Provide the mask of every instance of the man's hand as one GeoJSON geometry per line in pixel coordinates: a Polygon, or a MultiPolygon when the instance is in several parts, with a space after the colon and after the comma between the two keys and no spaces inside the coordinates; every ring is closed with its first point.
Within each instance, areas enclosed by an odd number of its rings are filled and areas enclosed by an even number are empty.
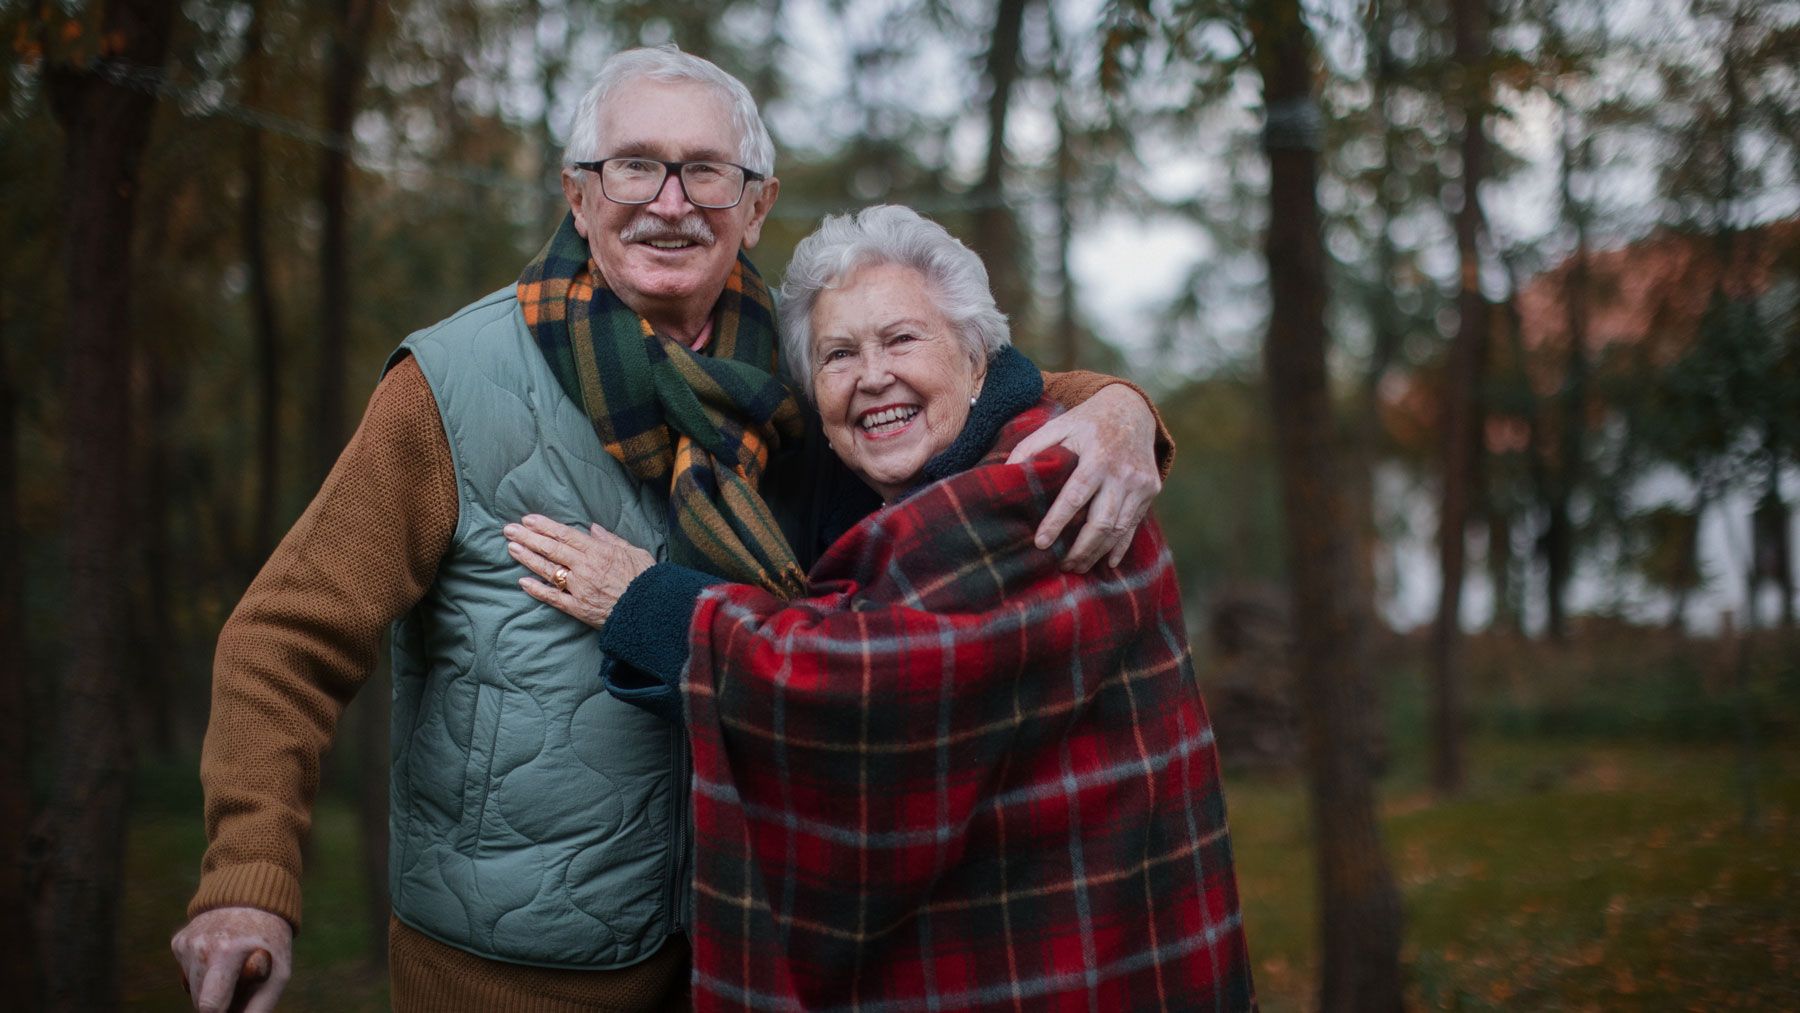
{"type": "Polygon", "coordinates": [[[1065,571],[1085,573],[1105,555],[1109,565],[1118,565],[1162,484],[1155,460],[1156,421],[1145,400],[1126,384],[1111,384],[1025,438],[1010,455],[1007,463],[1020,463],[1058,444],[1076,453],[1080,462],[1038,527],[1034,544],[1047,549],[1084,506],[1089,510],[1087,520],[1061,565],[1065,571]]]}
{"type": "Polygon", "coordinates": [[[224,1013],[241,1008],[246,1013],[267,1013],[273,1009],[291,973],[292,928],[283,917],[251,907],[223,907],[199,913],[170,940],[195,1007],[200,1013],[224,1013]],[[247,962],[257,950],[267,951],[270,961],[267,978],[259,982],[239,982],[247,962]]]}

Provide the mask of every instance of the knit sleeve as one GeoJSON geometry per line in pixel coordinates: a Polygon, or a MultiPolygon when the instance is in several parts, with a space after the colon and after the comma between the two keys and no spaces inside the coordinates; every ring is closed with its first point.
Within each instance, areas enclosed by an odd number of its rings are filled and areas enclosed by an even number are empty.
{"type": "Polygon", "coordinates": [[[1044,372],[1045,392],[1048,397],[1066,408],[1081,404],[1107,386],[1114,384],[1124,384],[1143,398],[1154,418],[1156,426],[1155,453],[1160,477],[1166,481],[1172,467],[1175,451],[1173,440],[1153,400],[1137,385],[1126,380],[1095,372],[1078,370],[1066,372],[1044,372]]]}
{"type": "Polygon", "coordinates": [[[200,766],[208,842],[199,886],[189,905],[189,916],[211,908],[239,905],[263,908],[300,925],[301,842],[309,830],[322,753],[330,744],[339,715],[373,670],[384,630],[422,598],[451,542],[458,511],[453,462],[434,398],[417,364],[408,358],[395,365],[377,387],[358,428],[311,503],[259,573],[221,631],[215,657],[212,708],[200,766]]]}

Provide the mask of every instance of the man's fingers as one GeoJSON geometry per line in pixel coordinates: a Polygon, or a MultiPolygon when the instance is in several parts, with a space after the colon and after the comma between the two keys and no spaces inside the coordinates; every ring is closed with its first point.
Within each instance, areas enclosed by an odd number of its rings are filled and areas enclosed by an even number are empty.
{"type": "Polygon", "coordinates": [[[1020,464],[1045,451],[1059,442],[1059,438],[1048,425],[1028,435],[1017,444],[1007,460],[1007,464],[1020,464]]]}
{"type": "Polygon", "coordinates": [[[1112,547],[1111,530],[1091,519],[1078,534],[1069,552],[1062,561],[1061,567],[1065,572],[1086,573],[1101,556],[1112,547]]]}
{"type": "Polygon", "coordinates": [[[222,958],[216,957],[205,966],[203,977],[197,982],[192,982],[195,1007],[199,1013],[225,1013],[229,1008],[238,982],[239,964],[235,957],[227,955],[222,958]]]}
{"type": "Polygon", "coordinates": [[[269,966],[265,979],[257,979],[257,984],[240,987],[239,994],[246,994],[248,998],[243,1007],[244,1013],[272,1013],[291,973],[291,967],[277,965],[272,961],[268,961],[269,966]]]}
{"type": "Polygon", "coordinates": [[[1066,572],[1087,573],[1099,560],[1116,552],[1120,542],[1128,540],[1136,527],[1126,523],[1122,511],[1129,508],[1123,500],[1124,495],[1116,483],[1101,485],[1089,506],[1087,520],[1061,564],[1066,572]]]}
{"type": "Polygon", "coordinates": [[[1117,540],[1108,560],[1108,566],[1116,568],[1122,561],[1130,547],[1132,539],[1128,538],[1122,538],[1117,540]]]}
{"type": "Polygon", "coordinates": [[[1050,547],[1063,532],[1072,519],[1090,502],[1099,486],[1096,476],[1099,468],[1083,459],[1072,474],[1041,522],[1034,541],[1037,547],[1041,549],[1050,547]]]}

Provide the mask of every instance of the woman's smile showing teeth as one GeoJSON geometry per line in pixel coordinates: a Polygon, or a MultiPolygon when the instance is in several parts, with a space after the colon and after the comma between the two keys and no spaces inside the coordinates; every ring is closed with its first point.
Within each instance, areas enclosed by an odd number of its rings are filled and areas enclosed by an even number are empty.
{"type": "Polygon", "coordinates": [[[826,437],[848,468],[885,499],[892,501],[922,480],[928,461],[951,445],[963,427],[985,374],[985,365],[939,306],[942,297],[922,273],[907,265],[879,262],[859,267],[819,292],[809,314],[812,359],[806,366],[826,437]]]}
{"type": "Polygon", "coordinates": [[[922,409],[917,405],[893,405],[870,410],[863,413],[858,420],[858,425],[866,435],[873,437],[890,435],[904,428],[922,409]]]}

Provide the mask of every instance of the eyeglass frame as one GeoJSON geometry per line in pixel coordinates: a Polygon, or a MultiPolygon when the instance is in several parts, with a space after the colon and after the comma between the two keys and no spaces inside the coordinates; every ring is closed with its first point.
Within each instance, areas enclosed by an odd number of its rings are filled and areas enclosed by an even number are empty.
{"type": "Polygon", "coordinates": [[[739,164],[717,159],[699,159],[680,161],[670,161],[641,156],[609,156],[596,161],[578,161],[570,163],[573,168],[594,172],[599,177],[603,195],[606,199],[625,206],[639,206],[655,203],[671,174],[677,179],[684,199],[695,207],[707,210],[726,210],[740,206],[749,184],[769,179],[767,175],[739,164]],[[695,202],[688,192],[682,170],[690,164],[729,165],[743,173],[744,180],[737,198],[731,204],[712,206],[695,202]],[[644,161],[656,163],[664,167],[665,174],[650,197],[636,201],[618,200],[605,191],[603,166],[608,162],[617,160],[644,161]]]}

